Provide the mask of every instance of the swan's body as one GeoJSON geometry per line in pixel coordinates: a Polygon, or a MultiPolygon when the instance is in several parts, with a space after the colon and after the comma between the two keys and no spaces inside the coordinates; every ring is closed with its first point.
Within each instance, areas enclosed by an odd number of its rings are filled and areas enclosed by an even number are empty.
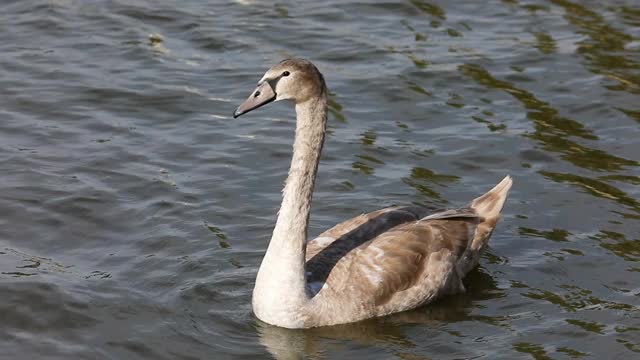
{"type": "Polygon", "coordinates": [[[327,117],[327,92],[323,77],[313,64],[303,59],[288,59],[272,67],[260,81],[256,90],[234,113],[236,117],[269,102],[286,99],[295,102],[297,121],[291,166],[283,193],[283,200],[272,237],[257,276],[252,300],[254,313],[261,320],[274,325],[290,328],[304,328],[352,322],[411,309],[430,302],[441,296],[464,291],[462,279],[476,265],[498,220],[512,182],[508,176],[488,193],[472,201],[468,207],[442,211],[428,216],[425,209],[414,207],[393,207],[358,216],[337,225],[310,241],[306,242],[311,200],[318,164],[323,144],[327,117]]]}

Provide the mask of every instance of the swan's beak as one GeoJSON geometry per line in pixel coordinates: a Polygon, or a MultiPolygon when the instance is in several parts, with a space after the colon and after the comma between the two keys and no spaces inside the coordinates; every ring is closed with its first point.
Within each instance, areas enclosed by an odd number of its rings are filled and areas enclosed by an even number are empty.
{"type": "Polygon", "coordinates": [[[268,81],[264,81],[258,85],[258,86],[252,93],[247,100],[244,101],[235,111],[233,115],[234,118],[249,112],[261,106],[271,102],[276,99],[276,94],[271,86],[268,81]]]}

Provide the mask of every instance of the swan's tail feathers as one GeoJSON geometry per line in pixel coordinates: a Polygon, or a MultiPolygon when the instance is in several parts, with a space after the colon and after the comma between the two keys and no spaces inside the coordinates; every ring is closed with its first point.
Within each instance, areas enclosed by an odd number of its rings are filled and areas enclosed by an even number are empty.
{"type": "Polygon", "coordinates": [[[500,217],[500,214],[507,197],[512,184],[512,177],[506,176],[503,180],[492,189],[483,195],[475,199],[471,202],[470,206],[477,214],[479,218],[479,222],[476,227],[471,245],[469,249],[471,258],[463,263],[461,271],[465,274],[478,264],[480,254],[486,246],[493,231],[500,217]]]}
{"type": "Polygon", "coordinates": [[[503,180],[492,189],[483,195],[475,199],[471,202],[470,207],[476,211],[478,215],[485,219],[484,221],[491,221],[495,223],[499,218],[500,214],[512,185],[512,178],[508,174],[503,180]]]}

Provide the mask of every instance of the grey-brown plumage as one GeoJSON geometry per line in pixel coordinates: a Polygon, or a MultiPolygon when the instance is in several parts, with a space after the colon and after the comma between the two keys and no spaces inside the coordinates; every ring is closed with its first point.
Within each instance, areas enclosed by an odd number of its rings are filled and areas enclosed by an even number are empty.
{"type": "Polygon", "coordinates": [[[284,327],[299,328],[330,325],[351,322],[410,309],[428,303],[441,296],[464,291],[462,279],[477,263],[497,222],[512,183],[509,175],[489,192],[474,200],[465,208],[443,210],[430,215],[420,207],[393,207],[358,216],[337,225],[307,243],[306,238],[312,194],[326,127],[327,93],[323,77],[314,65],[303,59],[288,59],[272,67],[260,81],[257,88],[233,115],[239,116],[271,101],[287,99],[295,102],[297,120],[292,163],[283,193],[283,200],[271,241],[257,276],[253,297],[254,314],[263,321],[284,327]]]}
{"type": "MultiPolygon", "coordinates": [[[[312,299],[318,297],[329,315],[336,318],[345,316],[342,312],[362,314],[362,318],[384,315],[425,304],[440,296],[465,291],[461,279],[478,264],[480,253],[488,243],[489,237],[499,218],[499,213],[511,183],[511,178],[507,178],[495,189],[474,201],[469,207],[442,211],[428,216],[425,209],[410,207],[400,207],[384,209],[360,216],[339,224],[308,243],[306,256],[308,275],[308,283],[325,282],[331,285],[317,293],[311,292],[312,299]],[[343,293],[360,300],[348,307],[340,298],[339,293],[343,293]],[[477,209],[493,211],[479,213],[477,209]]],[[[310,322],[319,321],[311,316],[310,322]]]]}

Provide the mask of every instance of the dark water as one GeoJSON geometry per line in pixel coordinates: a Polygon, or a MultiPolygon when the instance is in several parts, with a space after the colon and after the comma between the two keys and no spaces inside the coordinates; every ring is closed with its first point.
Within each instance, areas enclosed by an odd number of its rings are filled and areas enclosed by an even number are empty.
{"type": "Polygon", "coordinates": [[[525,0],[433,2],[418,0],[300,2],[296,1],[3,0],[0,9],[0,359],[238,359],[249,358],[402,359],[640,359],[640,6],[637,1],[525,0]],[[312,236],[341,220],[385,205],[415,203],[436,207],[460,205],[488,189],[509,172],[516,183],[489,250],[467,281],[468,292],[411,312],[346,326],[304,331],[283,330],[260,323],[251,315],[250,296],[256,271],[269,238],[288,166],[294,114],[286,104],[276,104],[235,121],[229,116],[271,64],[291,55],[310,57],[324,73],[332,93],[330,128],[320,170],[312,218],[312,236]]]}

